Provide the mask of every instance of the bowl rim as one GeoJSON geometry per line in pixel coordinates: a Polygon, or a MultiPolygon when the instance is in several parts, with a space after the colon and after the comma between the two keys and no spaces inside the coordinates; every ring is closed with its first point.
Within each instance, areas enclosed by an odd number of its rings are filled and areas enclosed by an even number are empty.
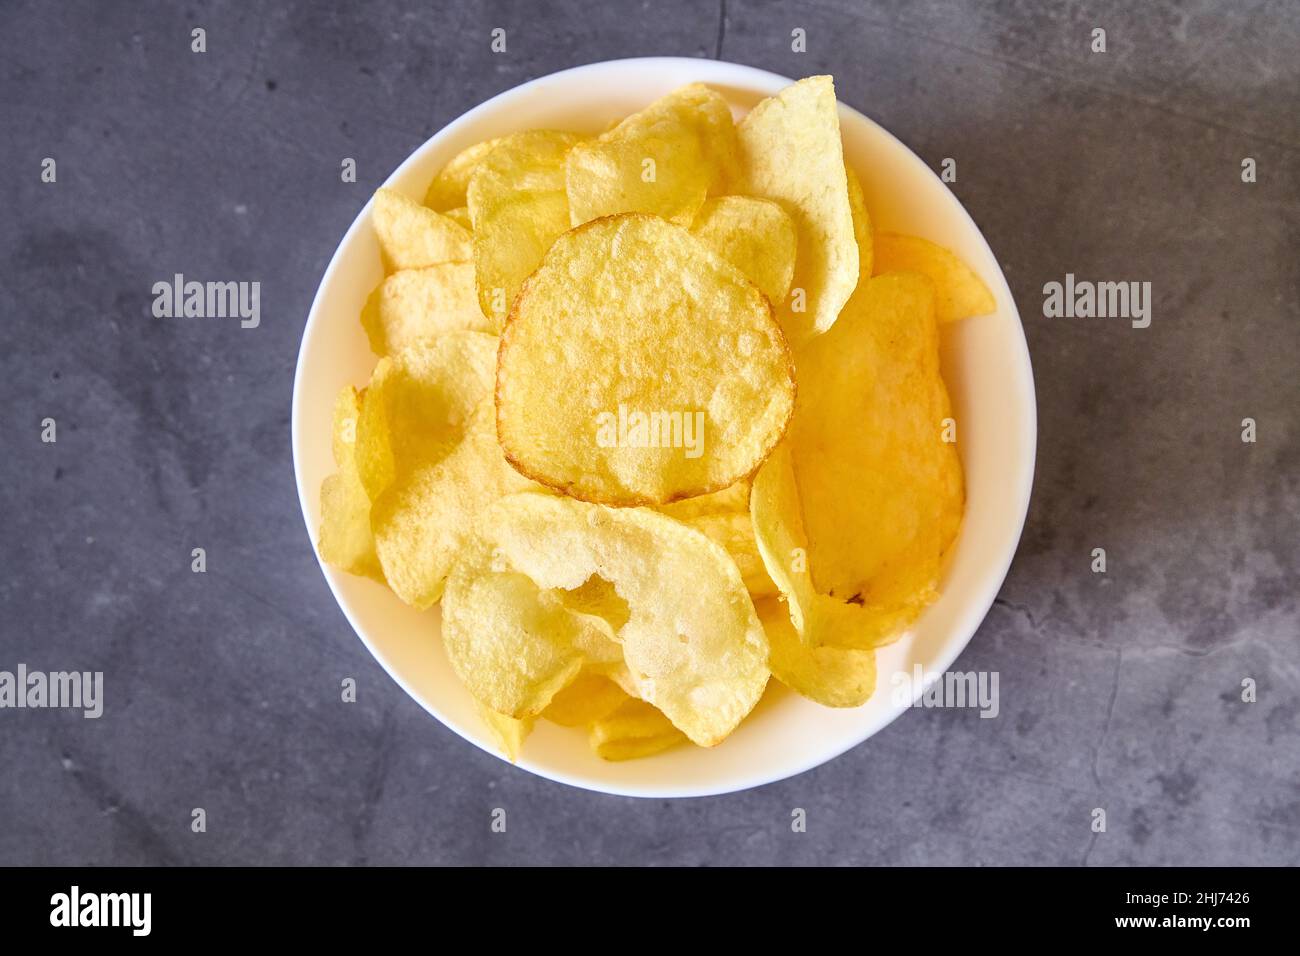
{"type": "MultiPolygon", "coordinates": [[[[1000,263],[973,217],[932,168],[894,134],[842,100],[837,100],[839,112],[867,125],[902,149],[906,163],[920,170],[943,189],[996,266],[995,297],[1015,318],[1016,364],[1023,366],[1024,452],[1015,489],[1016,530],[995,574],[986,575],[983,588],[966,604],[960,627],[955,629],[929,672],[944,673],[968,646],[1000,592],[1018,548],[1028,513],[1036,465],[1037,403],[1032,364],[1020,314],[1000,263]]],[[[309,544],[338,608],[372,657],[403,692],[451,732],[502,761],[510,762],[493,746],[462,731],[435,704],[420,698],[374,644],[335,585],[334,573],[321,558],[315,542],[316,527],[301,462],[304,359],[334,273],[339,268],[358,231],[368,227],[372,197],[365,202],[339,242],[319,282],[305,321],[296,360],[291,407],[291,443],[296,487],[309,544]]],[[[480,117],[527,95],[537,87],[558,78],[630,69],[696,70],[715,76],[699,78],[700,83],[724,82],[774,91],[797,81],[787,76],[744,64],[705,58],[661,56],[625,58],[588,63],[543,75],[496,94],[435,131],[384,179],[383,187],[399,179],[435,144],[476,123],[480,117]]],[[[673,799],[711,796],[738,792],[792,778],[831,761],[868,740],[897,719],[920,699],[927,687],[916,686],[911,705],[892,705],[885,717],[836,749],[822,750],[775,772],[760,769],[725,781],[691,786],[616,785],[529,763],[514,766],[545,779],[592,792],[618,796],[673,799]]]]}

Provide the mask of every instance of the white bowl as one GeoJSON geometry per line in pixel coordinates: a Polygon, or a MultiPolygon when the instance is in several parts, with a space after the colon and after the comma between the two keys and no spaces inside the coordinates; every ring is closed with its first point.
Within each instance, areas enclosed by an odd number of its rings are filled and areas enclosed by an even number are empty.
{"type": "MultiPolygon", "coordinates": [[[[927,165],[889,133],[853,109],[839,106],[846,158],[860,175],[875,227],[921,235],[953,249],[981,275],[998,300],[998,313],[943,328],[943,370],[954,403],[967,490],[966,518],[941,585],[941,595],[903,639],[878,653],[879,689],[866,706],[845,710],[828,709],[781,689],[768,697],[729,739],[712,750],[684,746],[645,760],[609,764],[592,755],[583,733],[539,722],[517,765],[544,777],[592,790],[643,797],[702,796],[760,786],[813,768],[869,738],[908,708],[896,700],[891,675],[920,665],[925,672],[944,672],[970,640],[1001,586],[1019,539],[1028,506],[1035,454],[1036,409],[1029,356],[1016,307],[996,259],[972,219],[927,165]]],[[[644,58],[593,64],[542,77],[500,95],[467,113],[430,138],[384,184],[419,200],[433,175],[449,159],[469,144],[517,130],[548,127],[595,132],[677,87],[699,80],[727,95],[739,117],[759,100],[794,82],[786,77],[735,64],[687,58],[644,58]]],[[[312,542],[317,539],[320,483],[331,471],[331,416],[335,395],[344,384],[365,384],[375,361],[358,320],[364,299],[383,276],[367,204],[344,236],[323,277],[305,328],[295,379],[292,416],[293,452],[300,500],[312,542]]],[[[371,653],[406,692],[451,730],[494,755],[498,753],[444,656],[437,611],[415,612],[378,584],[321,565],[340,608],[371,653]]]]}

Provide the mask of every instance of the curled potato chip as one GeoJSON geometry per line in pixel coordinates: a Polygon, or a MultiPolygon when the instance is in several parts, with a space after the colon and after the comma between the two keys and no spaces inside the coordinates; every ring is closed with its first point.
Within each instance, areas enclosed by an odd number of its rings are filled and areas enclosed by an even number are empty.
{"type": "Polygon", "coordinates": [[[859,252],[859,284],[872,275],[872,266],[874,259],[874,234],[869,213],[866,206],[865,197],[860,181],[854,170],[846,165],[846,176],[854,233],[859,252]]]}
{"type": "Polygon", "coordinates": [[[569,209],[565,191],[564,164],[569,151],[581,138],[575,134],[551,130],[532,130],[501,138],[480,162],[468,187],[467,206],[473,225],[473,257],[477,272],[477,287],[482,313],[503,322],[523,282],[536,268],[556,238],[569,229],[569,209]]]}
{"type": "Polygon", "coordinates": [[[797,240],[793,221],[780,205],[772,201],[742,196],[725,196],[706,201],[691,226],[691,232],[711,249],[743,272],[764,294],[774,306],[781,305],[788,293],[794,273],[797,240]]]}
{"type": "Polygon", "coordinates": [[[696,529],[724,548],[732,559],[741,575],[747,589],[754,599],[775,595],[778,591],[759,554],[751,518],[748,512],[728,512],[698,515],[684,520],[685,524],[696,529]]]}
{"type": "Polygon", "coordinates": [[[708,195],[732,178],[736,163],[736,131],[727,102],[720,94],[697,82],[664,96],[595,139],[576,146],[567,158],[566,179],[571,222],[574,227],[600,217],[630,212],[652,213],[687,227],[708,195]]]}
{"type": "Polygon", "coordinates": [[[478,713],[491,732],[492,737],[497,746],[511,763],[516,763],[525,740],[532,730],[534,722],[532,718],[518,719],[499,713],[476,701],[478,713]]]}
{"type": "Polygon", "coordinates": [[[424,205],[437,211],[444,212],[465,206],[468,185],[481,162],[500,140],[490,139],[472,145],[463,150],[450,160],[432,180],[425,196],[424,205]]]}
{"type": "Polygon", "coordinates": [[[497,333],[500,325],[486,318],[480,309],[475,284],[475,270],[471,262],[441,264],[420,269],[403,270],[390,275],[372,292],[362,312],[361,320],[368,337],[372,351],[381,356],[392,355],[419,340],[456,330],[497,333]]]}
{"type": "Polygon", "coordinates": [[[646,757],[687,741],[687,737],[658,709],[640,700],[631,699],[625,701],[610,713],[597,719],[591,724],[589,739],[593,750],[602,760],[617,761],[646,757]]]}
{"type": "Polygon", "coordinates": [[[811,647],[803,641],[793,627],[786,603],[770,597],[755,604],[769,642],[769,666],[775,678],[801,695],[829,707],[856,707],[866,702],[874,692],[876,679],[875,650],[831,646],[811,647]]]}
{"type": "Polygon", "coordinates": [[[936,296],[936,316],[939,324],[994,312],[997,306],[993,295],[977,274],[952,251],[922,238],[894,233],[881,233],[877,238],[877,254],[875,269],[877,274],[901,271],[918,272],[933,280],[936,296]]]}
{"type": "Polygon", "coordinates": [[[375,193],[372,206],[372,219],[386,268],[389,272],[407,269],[418,269],[443,263],[468,261],[472,255],[471,235],[465,229],[452,220],[391,189],[381,188],[375,193]]]}
{"type": "Polygon", "coordinates": [[[859,259],[833,83],[829,75],[806,78],[756,105],[738,126],[740,173],[738,192],[779,202],[794,220],[798,238],[793,288],[804,294],[792,293],[777,314],[787,335],[795,347],[813,334],[829,330],[859,281],[859,259]]]}
{"type": "MultiPolygon", "coordinates": [[[[470,420],[459,442],[441,457],[423,459],[415,464],[398,466],[394,481],[372,502],[371,523],[377,554],[388,584],[401,600],[421,610],[440,600],[448,573],[478,515],[499,497],[537,487],[507,465],[495,437],[494,412],[490,398],[486,398],[470,420]]],[[[492,703],[493,708],[513,716],[529,716],[492,703]]]]}
{"type": "Polygon", "coordinates": [[[373,501],[401,474],[438,460],[459,442],[472,413],[491,391],[498,339],[493,335],[471,331],[454,331],[435,338],[419,340],[391,357],[379,359],[357,423],[357,462],[360,479],[373,501]]]}
{"type": "Polygon", "coordinates": [[[509,459],[522,473],[576,498],[615,504],[657,504],[722,489],[750,473],[779,440],[794,406],[794,378],[786,343],[765,298],[743,275],[682,229],[656,217],[631,214],[597,220],[573,230],[558,240],[520,294],[503,334],[496,381],[498,434],[509,459]]]}
{"type": "Polygon", "coordinates": [[[761,696],[767,680],[765,638],[738,572],[723,550],[696,531],[647,509],[614,509],[540,494],[519,494],[498,501],[482,514],[475,534],[452,569],[443,603],[443,634],[454,669],[475,696],[497,710],[517,717],[539,712],[596,656],[589,646],[603,631],[568,609],[558,592],[577,590],[595,575],[609,583],[630,609],[627,621],[614,634],[637,696],[659,708],[690,740],[707,747],[719,742],[736,727],[761,696]]]}
{"type": "Polygon", "coordinates": [[[341,390],[336,400],[334,413],[333,454],[337,468],[335,473],[325,478],[321,488],[321,521],[318,540],[318,551],[323,561],[350,573],[367,576],[383,582],[383,577],[375,550],[370,524],[370,502],[357,470],[355,455],[356,428],[364,393],[349,385],[341,390]]]}
{"type": "Polygon", "coordinates": [[[556,694],[541,715],[554,723],[568,727],[585,726],[608,715],[630,699],[617,683],[599,673],[592,672],[582,674],[573,682],[556,694]]]}

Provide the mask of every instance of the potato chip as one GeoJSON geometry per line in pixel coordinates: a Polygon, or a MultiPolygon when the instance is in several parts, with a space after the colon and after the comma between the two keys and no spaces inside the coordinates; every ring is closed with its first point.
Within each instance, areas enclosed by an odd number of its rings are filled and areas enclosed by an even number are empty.
{"type": "Polygon", "coordinates": [[[554,241],[569,228],[569,209],[565,191],[564,164],[569,151],[581,138],[575,134],[550,130],[532,130],[502,138],[479,165],[468,187],[467,207],[473,224],[473,253],[480,306],[484,314],[503,322],[523,282],[536,268],[554,241]]]}
{"type": "Polygon", "coordinates": [[[364,394],[349,385],[341,390],[336,400],[334,415],[333,452],[337,470],[325,479],[321,488],[321,521],[318,540],[318,551],[323,561],[347,572],[370,577],[383,583],[383,575],[376,555],[370,524],[370,502],[357,471],[354,451],[356,427],[364,394]]]}
{"type": "Polygon", "coordinates": [[[611,762],[646,757],[687,741],[686,735],[676,728],[660,710],[640,700],[627,700],[610,713],[592,722],[589,738],[593,751],[601,758],[611,762]]]}
{"type": "Polygon", "coordinates": [[[559,725],[568,727],[585,726],[607,716],[630,699],[617,683],[605,676],[595,672],[582,674],[573,682],[556,694],[541,715],[545,718],[559,725]]]}
{"type": "Polygon", "coordinates": [[[498,339],[494,336],[474,331],[454,331],[435,338],[421,340],[377,364],[358,420],[356,457],[360,478],[372,501],[400,474],[439,460],[459,442],[472,412],[491,393],[498,339]]]}
{"type": "Polygon", "coordinates": [[[875,272],[879,274],[900,271],[916,272],[928,276],[934,283],[936,295],[936,317],[940,324],[993,312],[998,308],[992,293],[976,273],[954,253],[939,245],[919,237],[882,232],[877,238],[875,272]]]}
{"type": "MultiPolygon", "coordinates": [[[[400,457],[394,480],[372,503],[371,522],[376,551],[387,582],[400,599],[418,609],[428,608],[441,598],[448,572],[470,532],[477,515],[500,497],[537,487],[508,466],[496,441],[492,400],[486,397],[471,419],[458,443],[443,456],[423,459],[409,465],[400,457]]],[[[514,716],[527,716],[493,704],[493,708],[514,716]]]]}
{"type": "Polygon", "coordinates": [[[472,233],[473,229],[472,223],[467,206],[458,206],[458,207],[445,211],[444,215],[458,224],[468,231],[472,233]]]}
{"type": "Polygon", "coordinates": [[[786,445],[771,457],[756,476],[751,501],[759,549],[775,582],[789,598],[795,628],[809,643],[859,647],[876,646],[897,636],[935,596],[940,559],[956,531],[963,505],[960,464],[954,444],[942,440],[951,409],[939,369],[932,283],[914,273],[894,273],[870,279],[853,297],[834,329],[810,343],[799,358],[804,387],[786,445]],[[821,599],[828,598],[866,613],[866,621],[821,599]]]}
{"type": "Polygon", "coordinates": [[[691,226],[691,232],[711,249],[743,272],[764,294],[775,307],[783,303],[793,278],[797,241],[793,222],[779,204],[766,200],[740,196],[726,196],[706,201],[691,226]]]}
{"type": "Polygon", "coordinates": [[[577,226],[600,217],[630,212],[650,213],[688,227],[707,196],[733,177],[736,164],[736,132],[729,108],[722,95],[697,82],[668,94],[595,139],[576,146],[567,158],[566,181],[572,226],[577,226]]]}
{"type": "Polygon", "coordinates": [[[497,746],[511,763],[517,763],[524,741],[532,731],[534,722],[531,718],[518,719],[499,713],[476,701],[477,710],[481,718],[488,727],[497,746]]]}
{"type": "Polygon", "coordinates": [[[490,139],[472,145],[463,150],[447,163],[433,179],[425,195],[424,205],[437,211],[444,212],[465,206],[468,185],[481,162],[501,140],[490,139]]]}
{"type": "Polygon", "coordinates": [[[391,189],[381,188],[375,194],[372,205],[372,218],[386,270],[390,272],[428,267],[442,263],[469,261],[472,256],[472,242],[469,232],[452,220],[391,189]]]}
{"type": "Polygon", "coordinates": [[[483,513],[474,535],[448,579],[443,608],[443,635],[454,669],[475,696],[497,710],[518,717],[540,712],[592,659],[591,638],[603,636],[566,608],[557,593],[582,587],[594,574],[609,583],[630,608],[629,619],[615,634],[637,696],[661,709],[676,727],[703,747],[718,743],[749,713],[768,681],[766,640],[738,572],[723,550],[700,533],[647,509],[615,509],[547,495],[519,494],[498,501],[483,513]]]}
{"type": "Polygon", "coordinates": [[[740,161],[739,192],[776,201],[792,216],[799,237],[792,291],[778,315],[791,343],[796,346],[813,334],[829,330],[859,281],[859,262],[833,82],[830,76],[815,76],[802,80],[758,104],[737,127],[740,161]]]}
{"type": "Polygon", "coordinates": [[[374,290],[363,309],[361,320],[368,337],[372,351],[381,356],[392,355],[421,339],[437,336],[453,330],[468,330],[493,333],[499,332],[500,324],[486,318],[480,308],[476,291],[474,265],[467,263],[445,263],[421,269],[404,270],[390,275],[374,290]]]}
{"type": "Polygon", "coordinates": [[[703,514],[682,521],[686,524],[701,532],[725,549],[735,564],[751,596],[756,599],[777,594],[777,588],[767,571],[759,554],[752,522],[748,512],[703,514]]]}
{"type": "Polygon", "coordinates": [[[765,299],[743,275],[682,229],[656,217],[630,214],[590,222],[559,239],[519,296],[502,337],[496,388],[499,437],[510,461],[523,473],[576,498],[615,504],[656,504],[722,489],[751,472],[779,440],[793,408],[794,378],[786,343],[765,299]]]}
{"type": "Polygon", "coordinates": [[[859,284],[871,276],[874,257],[874,234],[869,213],[866,206],[865,197],[859,178],[851,167],[846,166],[846,177],[855,238],[859,252],[859,284]]]}
{"type": "Polygon", "coordinates": [[[856,707],[866,702],[874,692],[876,679],[875,651],[871,649],[858,649],[829,646],[811,647],[803,641],[793,627],[786,604],[779,600],[770,598],[756,603],[756,607],[770,644],[769,665],[775,678],[801,695],[829,707],[856,707]]]}

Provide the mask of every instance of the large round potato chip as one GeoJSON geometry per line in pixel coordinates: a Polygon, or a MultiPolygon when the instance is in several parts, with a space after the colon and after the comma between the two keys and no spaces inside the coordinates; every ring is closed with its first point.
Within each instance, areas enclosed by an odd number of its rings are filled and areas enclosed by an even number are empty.
{"type": "Polygon", "coordinates": [[[360,478],[373,501],[400,475],[441,459],[460,441],[473,410],[491,393],[498,339],[484,332],[454,331],[435,338],[422,339],[377,364],[358,419],[356,459],[360,478]]]}
{"type": "Polygon", "coordinates": [[[980,277],[954,253],[939,245],[919,237],[883,232],[877,238],[878,248],[875,270],[878,274],[899,271],[917,272],[927,276],[934,282],[936,295],[936,319],[941,324],[996,311],[996,300],[980,277]]]}
{"type": "Polygon", "coordinates": [[[570,227],[568,202],[565,191],[565,157],[581,137],[572,133],[550,130],[533,130],[502,137],[479,162],[468,187],[467,204],[473,227],[473,257],[477,272],[477,287],[482,313],[503,322],[524,280],[535,270],[554,240],[570,227]]]}
{"type": "Polygon", "coordinates": [[[355,441],[357,422],[365,393],[349,386],[341,390],[335,402],[333,439],[332,446],[337,471],[325,479],[321,488],[321,521],[318,540],[318,553],[326,563],[350,573],[367,576],[383,582],[383,576],[376,554],[370,523],[371,504],[357,470],[355,452],[355,441]]]}
{"type": "Polygon", "coordinates": [[[475,285],[475,269],[471,262],[441,264],[421,269],[404,270],[388,276],[370,295],[361,315],[361,321],[369,340],[372,351],[381,356],[391,355],[421,339],[438,336],[450,331],[465,330],[499,333],[500,323],[486,318],[481,311],[475,285]]]}
{"type": "Polygon", "coordinates": [[[859,281],[859,256],[842,147],[834,86],[831,76],[816,76],[804,79],[757,105],[737,127],[740,161],[739,183],[736,192],[778,201],[792,217],[799,237],[792,293],[778,313],[785,332],[795,347],[811,335],[830,329],[859,281]]]}
{"type": "Polygon", "coordinates": [[[458,207],[465,207],[469,183],[481,162],[501,140],[489,139],[472,145],[463,150],[450,160],[432,180],[425,195],[424,204],[431,209],[448,214],[458,207]]]}
{"type": "MultiPolygon", "coordinates": [[[[408,461],[400,458],[394,479],[372,503],[371,522],[376,551],[387,582],[400,599],[420,610],[429,607],[441,598],[446,578],[479,513],[502,496],[538,487],[514,471],[505,460],[495,437],[494,412],[490,398],[486,398],[470,419],[458,443],[442,456],[408,461]]],[[[493,704],[494,708],[515,716],[524,716],[493,704]]]]}
{"type": "Polygon", "coordinates": [[[590,644],[603,630],[569,610],[561,594],[581,588],[595,575],[609,584],[628,606],[628,619],[614,632],[637,697],[659,708],[677,728],[698,744],[710,747],[725,738],[750,711],[763,692],[768,677],[766,640],[740,576],[723,550],[700,533],[647,509],[615,509],[547,495],[523,494],[499,500],[482,514],[474,535],[449,576],[443,607],[443,634],[454,669],[478,699],[501,712],[518,717],[539,713],[594,655],[590,644]]]}
{"type": "Polygon", "coordinates": [[[406,269],[418,269],[443,263],[469,261],[472,255],[472,243],[470,233],[454,221],[391,189],[381,188],[375,193],[372,206],[372,218],[386,270],[390,272],[406,269]]]}
{"type": "Polygon", "coordinates": [[[793,222],[778,203],[744,196],[726,196],[706,201],[691,226],[691,232],[711,249],[741,270],[767,297],[774,307],[782,304],[789,290],[794,272],[797,241],[793,222]]]}
{"type": "Polygon", "coordinates": [[[496,385],[499,436],[509,459],[522,473],[576,498],[614,504],[658,504],[722,489],[753,471],[783,434],[794,404],[794,377],[786,343],[764,296],[741,273],[679,227],[653,216],[630,214],[597,220],[571,231],[558,240],[520,294],[502,336],[496,385]]]}
{"type": "Polygon", "coordinates": [[[736,133],[730,110],[722,95],[697,82],[666,95],[593,140],[575,147],[568,155],[566,177],[572,225],[576,226],[596,218],[627,212],[652,213],[688,227],[706,197],[732,178],[736,164],[736,133]]]}

